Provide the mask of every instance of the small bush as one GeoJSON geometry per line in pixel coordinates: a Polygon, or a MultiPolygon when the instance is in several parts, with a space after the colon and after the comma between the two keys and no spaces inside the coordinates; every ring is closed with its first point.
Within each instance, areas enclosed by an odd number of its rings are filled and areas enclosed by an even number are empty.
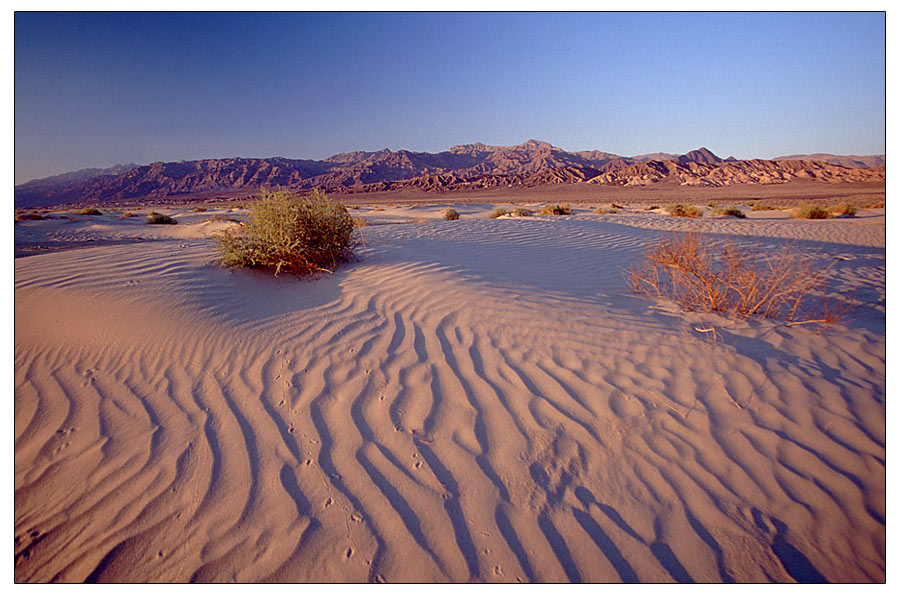
{"type": "Polygon", "coordinates": [[[77,214],[84,215],[94,215],[92,216],[102,215],[102,212],[95,208],[91,207],[87,208],[84,208],[77,211],[77,214]]]}
{"type": "Polygon", "coordinates": [[[206,212],[207,210],[207,208],[203,206],[197,206],[192,209],[192,212],[206,212]]]}
{"type": "Polygon", "coordinates": [[[168,215],[164,214],[160,214],[155,212],[152,212],[147,215],[147,224],[177,224],[177,221],[168,215]]]}
{"type": "Polygon", "coordinates": [[[835,322],[844,312],[834,299],[827,298],[823,292],[828,267],[816,270],[811,260],[795,249],[788,247],[776,252],[758,247],[739,246],[733,241],[722,243],[719,248],[711,248],[706,240],[699,240],[695,234],[687,233],[660,240],[646,251],[644,261],[629,270],[626,279],[634,292],[670,299],[687,311],[721,312],[738,318],[754,317],[786,319],[791,322],[835,322]]]}
{"type": "Polygon", "coordinates": [[[594,213],[599,215],[603,215],[607,213],[607,210],[602,207],[597,207],[594,209],[594,213]]]}
{"type": "Polygon", "coordinates": [[[652,205],[644,208],[645,211],[651,211],[656,210],[660,208],[658,205],[652,205]]]}
{"type": "Polygon", "coordinates": [[[48,218],[43,215],[36,212],[32,212],[28,213],[17,214],[15,217],[15,221],[28,220],[43,220],[48,218]]]}
{"type": "Polygon", "coordinates": [[[340,264],[352,259],[355,242],[353,237],[354,223],[345,206],[330,200],[317,189],[310,196],[300,198],[287,191],[263,192],[259,200],[252,204],[249,220],[242,230],[227,230],[216,236],[221,251],[223,265],[230,267],[255,267],[273,269],[276,276],[284,271],[304,276],[318,271],[331,272],[340,264]]]}
{"type": "Polygon", "coordinates": [[[122,213],[121,212],[120,219],[124,219],[132,217],[134,217],[134,214],[130,212],[127,211],[122,213]]]}
{"type": "Polygon", "coordinates": [[[707,206],[711,208],[715,208],[718,207],[718,203],[714,201],[709,201],[707,204],[707,206]]]}
{"type": "Polygon", "coordinates": [[[718,216],[733,216],[739,218],[745,218],[746,216],[743,211],[739,208],[735,206],[729,206],[715,209],[714,214],[718,216]]]}
{"type": "Polygon", "coordinates": [[[460,219],[459,213],[452,208],[447,208],[442,212],[442,216],[444,220],[453,221],[460,219]]]}
{"type": "Polygon", "coordinates": [[[827,209],[818,205],[808,204],[804,204],[797,208],[792,214],[792,218],[811,219],[825,219],[832,218],[831,212],[827,209]]]}
{"type": "Polygon", "coordinates": [[[863,207],[863,208],[870,209],[884,209],[885,207],[885,203],[883,202],[875,202],[877,203],[868,204],[863,207]]]}
{"type": "Polygon", "coordinates": [[[571,214],[571,207],[567,204],[560,205],[558,204],[548,204],[540,207],[539,211],[539,215],[544,216],[567,215],[571,214]]]}
{"type": "Polygon", "coordinates": [[[769,211],[782,210],[782,208],[780,207],[770,205],[754,204],[750,210],[755,212],[756,211],[769,211]]]}
{"type": "Polygon", "coordinates": [[[506,209],[501,207],[495,207],[488,217],[492,219],[498,218],[502,216],[507,215],[511,212],[506,209]]]}
{"type": "Polygon", "coordinates": [[[620,210],[625,208],[625,204],[621,205],[615,203],[611,203],[611,208],[614,209],[618,209],[620,210]]]}
{"type": "Polygon", "coordinates": [[[533,213],[531,210],[523,208],[514,208],[510,214],[515,217],[530,217],[533,213]]]}
{"type": "Polygon", "coordinates": [[[666,207],[666,211],[670,214],[674,216],[693,218],[697,218],[702,217],[703,211],[699,208],[694,206],[678,203],[666,207]]]}
{"type": "Polygon", "coordinates": [[[855,217],[857,212],[857,208],[853,205],[849,203],[845,202],[832,207],[832,212],[835,214],[840,216],[855,217]]]}

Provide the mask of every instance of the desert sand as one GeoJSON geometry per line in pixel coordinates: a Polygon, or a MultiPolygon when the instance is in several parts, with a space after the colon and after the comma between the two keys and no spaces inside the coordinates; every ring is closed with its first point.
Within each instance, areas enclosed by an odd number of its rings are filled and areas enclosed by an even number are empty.
{"type": "Polygon", "coordinates": [[[682,219],[635,209],[600,217],[585,206],[570,216],[488,219],[492,204],[463,204],[459,221],[442,221],[440,205],[353,209],[365,221],[357,261],[312,281],[258,271],[221,269],[212,234],[246,212],[169,210],[180,224],[156,227],[112,214],[16,222],[15,299],[15,581],[20,582],[142,581],[433,582],[876,582],[885,581],[885,210],[863,210],[856,219],[790,220],[783,211],[748,212],[748,218],[682,219]],[[670,304],[631,293],[622,275],[652,240],[671,230],[696,230],[712,241],[727,237],[808,251],[829,269],[836,292],[857,306],[851,316],[827,327],[682,312],[670,304]]]}

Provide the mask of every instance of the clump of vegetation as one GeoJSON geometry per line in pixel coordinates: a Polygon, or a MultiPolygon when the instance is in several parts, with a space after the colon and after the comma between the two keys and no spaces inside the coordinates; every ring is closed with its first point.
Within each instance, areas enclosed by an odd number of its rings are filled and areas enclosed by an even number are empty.
{"type": "Polygon", "coordinates": [[[505,208],[499,207],[495,207],[489,215],[488,218],[495,219],[509,214],[511,212],[505,208]]]}
{"type": "Polygon", "coordinates": [[[91,207],[86,207],[88,208],[83,208],[77,211],[77,214],[82,215],[90,215],[95,216],[102,215],[102,212],[95,208],[91,207]]]}
{"type": "Polygon", "coordinates": [[[121,212],[120,219],[124,219],[132,217],[134,217],[134,214],[128,211],[122,213],[121,212]]]}
{"type": "Polygon", "coordinates": [[[868,204],[863,206],[863,208],[870,209],[884,209],[885,207],[885,203],[883,202],[877,202],[875,203],[868,204]]]}
{"type": "Polygon", "coordinates": [[[512,210],[510,214],[515,217],[530,217],[533,213],[531,210],[519,207],[521,208],[516,208],[512,210]]]}
{"type": "Polygon", "coordinates": [[[722,243],[716,249],[690,232],[659,240],[646,251],[644,261],[626,272],[626,279],[634,292],[669,299],[677,303],[686,311],[720,312],[738,318],[752,317],[785,319],[794,324],[812,322],[835,323],[845,312],[845,308],[824,293],[828,268],[816,268],[812,260],[794,248],[788,247],[776,252],[756,246],[739,245],[733,241],[722,243]]]}
{"type": "Polygon", "coordinates": [[[733,216],[739,218],[745,218],[746,216],[744,212],[739,208],[735,206],[729,206],[727,207],[716,208],[713,213],[718,216],[733,216]]]}
{"type": "Polygon", "coordinates": [[[670,214],[674,216],[693,218],[697,218],[702,217],[703,211],[698,207],[679,203],[666,206],[666,211],[670,214]]]}
{"type": "Polygon", "coordinates": [[[599,215],[603,215],[607,213],[607,210],[602,207],[599,207],[599,206],[594,209],[594,213],[599,215]]]}
{"type": "Polygon", "coordinates": [[[711,208],[715,208],[718,207],[718,203],[715,201],[709,201],[707,204],[707,206],[711,208]]]}
{"type": "Polygon", "coordinates": [[[192,209],[192,212],[206,212],[207,210],[207,208],[203,206],[197,206],[192,209]]]}
{"type": "Polygon", "coordinates": [[[147,215],[147,224],[177,224],[177,220],[174,219],[168,215],[155,212],[152,212],[147,215]]]}
{"type": "Polygon", "coordinates": [[[252,267],[273,269],[276,276],[282,271],[302,275],[312,274],[319,271],[332,272],[340,264],[353,258],[354,243],[354,223],[345,206],[330,200],[323,193],[317,190],[307,197],[298,197],[287,191],[263,192],[260,199],[251,205],[250,217],[243,229],[226,230],[217,236],[223,265],[230,267],[252,267]]]}
{"type": "Polygon", "coordinates": [[[353,224],[355,228],[359,228],[368,227],[370,224],[364,219],[360,217],[352,217],[353,224]]]}
{"type": "Polygon", "coordinates": [[[15,218],[16,221],[27,220],[42,220],[47,219],[47,217],[37,212],[32,212],[28,213],[21,213],[16,215],[15,218]]]}
{"type": "Polygon", "coordinates": [[[651,211],[656,210],[660,208],[659,205],[651,205],[644,208],[645,211],[651,211]]]}
{"type": "Polygon", "coordinates": [[[241,222],[237,219],[218,214],[214,214],[211,218],[206,220],[206,222],[224,221],[229,222],[239,223],[241,222]]]}
{"type": "Polygon", "coordinates": [[[832,207],[832,211],[835,215],[851,217],[855,217],[857,213],[857,208],[853,205],[847,202],[844,202],[832,207]]]}
{"type": "Polygon", "coordinates": [[[770,205],[757,204],[752,205],[750,210],[755,212],[756,211],[766,211],[783,210],[781,207],[770,205]]]}
{"type": "Polygon", "coordinates": [[[452,208],[447,208],[442,211],[442,216],[444,220],[452,221],[459,220],[460,217],[458,212],[452,208]]]}
{"type": "Polygon", "coordinates": [[[566,215],[571,214],[571,207],[567,204],[548,204],[540,207],[539,211],[539,215],[543,216],[566,215]]]}
{"type": "Polygon", "coordinates": [[[625,206],[624,204],[620,205],[615,203],[611,203],[611,208],[614,209],[618,209],[620,210],[625,208],[625,206]]]}
{"type": "Polygon", "coordinates": [[[826,208],[818,205],[810,204],[804,204],[797,208],[792,214],[792,218],[811,219],[825,219],[832,218],[831,212],[826,208]]]}

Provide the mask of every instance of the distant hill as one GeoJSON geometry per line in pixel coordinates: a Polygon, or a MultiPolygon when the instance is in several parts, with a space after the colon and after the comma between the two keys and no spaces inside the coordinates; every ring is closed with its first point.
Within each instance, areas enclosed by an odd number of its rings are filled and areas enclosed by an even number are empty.
{"type": "Polygon", "coordinates": [[[530,140],[517,146],[492,146],[479,143],[458,145],[439,153],[382,150],[373,152],[359,151],[334,155],[322,161],[282,158],[233,158],[117,166],[106,169],[87,169],[33,181],[15,187],[15,206],[41,206],[72,203],[92,203],[142,197],[155,198],[175,195],[243,189],[254,191],[262,187],[281,187],[300,191],[316,188],[345,193],[416,189],[433,192],[509,186],[521,187],[577,183],[634,186],[665,182],[696,186],[784,183],[793,179],[808,179],[826,182],[884,181],[883,155],[879,167],[848,166],[808,159],[750,160],[721,159],[705,147],[682,155],[656,154],[626,157],[600,151],[567,152],[544,141],[530,140]]]}
{"type": "Polygon", "coordinates": [[[814,161],[819,161],[834,165],[839,165],[845,167],[854,167],[873,168],[885,166],[885,155],[871,155],[865,156],[849,155],[843,156],[824,153],[815,153],[817,154],[796,155],[777,157],[772,160],[777,161],[795,160],[814,161]]]}

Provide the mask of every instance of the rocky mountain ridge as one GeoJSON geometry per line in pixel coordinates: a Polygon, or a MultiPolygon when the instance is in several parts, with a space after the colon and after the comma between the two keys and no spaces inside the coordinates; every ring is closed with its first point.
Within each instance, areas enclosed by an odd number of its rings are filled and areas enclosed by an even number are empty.
{"type": "Polygon", "coordinates": [[[531,140],[516,146],[492,146],[479,143],[458,145],[439,153],[382,150],[371,152],[359,151],[339,154],[320,161],[281,158],[234,158],[119,166],[105,170],[85,170],[33,181],[15,187],[16,206],[39,206],[68,203],[105,201],[141,197],[158,198],[166,196],[242,188],[279,187],[301,191],[320,187],[330,192],[355,193],[412,189],[433,192],[512,186],[517,187],[584,183],[623,186],[641,186],[666,182],[690,186],[725,186],[733,184],[776,184],[798,179],[838,182],[884,181],[885,165],[867,168],[835,165],[822,161],[796,160],[749,160],[721,159],[706,148],[662,159],[666,154],[626,157],[600,151],[568,152],[543,141],[531,140]]]}

